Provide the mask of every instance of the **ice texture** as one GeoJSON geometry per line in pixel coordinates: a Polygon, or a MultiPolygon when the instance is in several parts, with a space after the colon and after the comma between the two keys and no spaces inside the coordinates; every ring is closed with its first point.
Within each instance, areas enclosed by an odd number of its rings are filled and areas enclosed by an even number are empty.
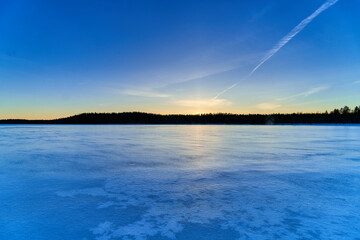
{"type": "Polygon", "coordinates": [[[285,125],[281,126],[219,125],[18,125],[0,125],[0,239],[13,240],[35,239],[40,240],[76,239],[81,240],[167,240],[171,239],[188,240],[289,239],[360,239],[360,125],[285,125]]]}

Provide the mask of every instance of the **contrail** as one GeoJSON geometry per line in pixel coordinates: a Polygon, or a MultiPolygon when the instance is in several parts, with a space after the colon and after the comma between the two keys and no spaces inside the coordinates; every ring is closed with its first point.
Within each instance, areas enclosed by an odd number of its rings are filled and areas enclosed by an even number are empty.
{"type": "Polygon", "coordinates": [[[313,20],[321,13],[339,1],[340,0],[327,0],[325,3],[309,16],[302,21],[285,36],[269,51],[267,53],[263,59],[256,65],[246,78],[242,79],[242,80],[235,83],[229,87],[218,93],[214,98],[214,99],[218,98],[218,97],[236,86],[243,80],[245,80],[249,78],[266,62],[284,46],[293,38],[300,32],[313,20]]]}

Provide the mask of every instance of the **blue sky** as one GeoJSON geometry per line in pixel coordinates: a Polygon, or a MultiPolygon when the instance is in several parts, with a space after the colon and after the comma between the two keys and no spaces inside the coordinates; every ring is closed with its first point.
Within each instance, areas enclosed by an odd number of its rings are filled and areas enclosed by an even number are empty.
{"type": "Polygon", "coordinates": [[[83,112],[105,112],[142,111],[158,113],[232,112],[238,113],[305,112],[323,111],[346,105],[353,107],[360,104],[360,2],[356,0],[340,0],[318,16],[249,78],[244,79],[266,54],[271,49],[298,24],[322,5],[326,0],[313,0],[291,1],[287,0],[187,1],[146,0],[112,1],[26,1],[0,1],[0,118],[48,118],[61,117],[83,112]],[[215,99],[218,93],[239,81],[238,85],[215,99]]]}

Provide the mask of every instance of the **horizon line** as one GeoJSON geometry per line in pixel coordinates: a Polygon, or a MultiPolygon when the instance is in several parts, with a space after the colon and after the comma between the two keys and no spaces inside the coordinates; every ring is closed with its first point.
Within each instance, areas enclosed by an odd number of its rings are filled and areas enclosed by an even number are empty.
{"type": "Polygon", "coordinates": [[[349,113],[353,112],[356,109],[360,109],[360,105],[354,107],[354,109],[350,108],[347,106],[340,108],[335,108],[329,111],[330,110],[311,112],[300,112],[302,111],[294,112],[287,112],[283,113],[279,112],[265,113],[242,113],[220,112],[214,112],[192,113],[158,113],[139,111],[134,111],[112,112],[84,112],[76,114],[70,115],[64,117],[47,119],[37,119],[15,118],[1,118],[0,121],[54,121],[58,120],[65,119],[77,116],[89,114],[142,114],[162,116],[195,116],[218,115],[232,115],[247,116],[256,115],[267,116],[276,115],[309,114],[329,114],[334,111],[343,109],[346,107],[350,110],[349,113]]]}

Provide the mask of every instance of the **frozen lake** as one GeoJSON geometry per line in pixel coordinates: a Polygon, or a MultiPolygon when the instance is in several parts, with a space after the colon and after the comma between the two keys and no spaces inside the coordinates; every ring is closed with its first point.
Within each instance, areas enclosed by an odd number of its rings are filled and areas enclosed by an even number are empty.
{"type": "Polygon", "coordinates": [[[146,240],[201,240],[273,239],[360,239],[360,126],[345,125],[331,126],[266,126],[181,125],[177,126],[131,125],[89,125],[85,126],[67,125],[0,125],[0,239],[9,240],[146,240]]]}

